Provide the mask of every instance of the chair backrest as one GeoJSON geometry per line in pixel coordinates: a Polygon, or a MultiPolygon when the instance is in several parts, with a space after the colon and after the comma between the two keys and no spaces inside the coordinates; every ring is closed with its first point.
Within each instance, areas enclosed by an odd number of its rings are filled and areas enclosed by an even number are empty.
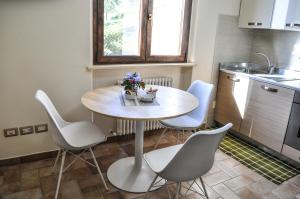
{"type": "Polygon", "coordinates": [[[57,129],[57,131],[53,131],[52,136],[55,142],[61,147],[68,146],[67,142],[66,142],[61,133],[61,128],[69,124],[69,123],[62,119],[62,118],[56,109],[52,102],[48,96],[44,91],[40,90],[38,90],[35,95],[36,100],[38,100],[43,106],[54,125],[57,129]]]}
{"type": "Polygon", "coordinates": [[[188,114],[190,116],[199,121],[199,125],[201,125],[204,121],[206,117],[209,107],[211,96],[213,89],[214,86],[212,84],[206,83],[202,81],[198,80],[195,80],[190,86],[187,91],[192,94],[198,99],[199,103],[199,105],[195,110],[188,114]]]}
{"type": "Polygon", "coordinates": [[[159,174],[162,178],[173,181],[177,182],[182,181],[187,181],[198,178],[202,176],[208,172],[212,168],[214,161],[215,153],[221,141],[228,130],[232,127],[231,122],[223,127],[218,129],[206,131],[200,131],[190,136],[186,142],[184,143],[182,147],[168,164],[159,174]]]}

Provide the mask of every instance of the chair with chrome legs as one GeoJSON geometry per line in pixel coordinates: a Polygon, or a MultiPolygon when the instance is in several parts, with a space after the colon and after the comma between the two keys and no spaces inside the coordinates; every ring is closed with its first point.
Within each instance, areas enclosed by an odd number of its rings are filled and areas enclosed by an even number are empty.
{"type": "Polygon", "coordinates": [[[177,145],[179,140],[179,136],[181,132],[186,132],[196,130],[202,125],[205,121],[209,106],[210,102],[211,95],[213,90],[213,85],[204,82],[199,80],[195,80],[188,89],[187,91],[192,94],[198,99],[199,103],[199,105],[195,110],[188,114],[175,118],[160,121],[160,122],[165,128],[154,147],[154,149],[156,149],[160,141],[169,129],[173,129],[177,131],[177,145]]]}
{"type": "MultiPolygon", "coordinates": [[[[171,181],[177,183],[176,194],[176,199],[179,197],[181,188],[187,188],[186,195],[188,191],[196,192],[192,187],[195,183],[203,193],[206,198],[208,197],[205,186],[201,177],[208,172],[212,168],[214,161],[215,153],[221,141],[228,130],[232,127],[231,122],[223,127],[218,129],[207,131],[200,131],[192,135],[186,140],[184,144],[180,144],[160,149],[155,150],[145,154],[144,157],[145,160],[149,166],[156,174],[156,176],[150,186],[145,196],[146,199],[147,193],[153,188],[151,187],[156,187],[158,183],[157,181],[158,177],[163,178],[167,182],[171,181]],[[186,187],[182,187],[182,182],[192,182],[186,187]],[[202,185],[202,189],[197,182],[199,178],[202,185]]],[[[198,192],[202,196],[204,195],[198,192]]]]}
{"type": "Polygon", "coordinates": [[[75,122],[72,123],[64,121],[57,111],[55,107],[45,92],[39,89],[36,93],[35,97],[43,106],[57,129],[52,133],[53,140],[57,144],[60,149],[56,158],[53,169],[55,167],[59,159],[60,155],[62,156],[56,191],[55,195],[55,199],[57,199],[61,182],[62,175],[75,161],[79,159],[86,162],[88,164],[96,167],[103,184],[104,184],[106,190],[108,190],[107,186],[92,149],[92,147],[107,140],[106,137],[102,131],[98,127],[92,123],[87,121],[75,122]],[[86,151],[90,152],[94,162],[93,164],[85,160],[81,155],[86,151]],[[76,157],[64,168],[65,160],[67,152],[68,153],[76,157]],[[82,151],[79,155],[72,152],[73,151],[82,151]]]}

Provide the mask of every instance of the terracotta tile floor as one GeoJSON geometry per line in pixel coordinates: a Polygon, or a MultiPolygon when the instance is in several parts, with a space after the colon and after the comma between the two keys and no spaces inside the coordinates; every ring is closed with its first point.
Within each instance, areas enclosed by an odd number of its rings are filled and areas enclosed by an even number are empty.
{"type": "MultiPolygon", "coordinates": [[[[295,177],[278,186],[259,175],[223,153],[217,150],[215,158],[215,163],[213,167],[203,178],[206,184],[209,195],[211,199],[240,199],[291,199],[300,198],[300,176],[295,177]]],[[[36,199],[38,198],[49,199],[53,198],[57,180],[57,175],[52,173],[50,169],[55,159],[48,159],[38,161],[10,166],[6,166],[0,167],[0,199],[36,199]]],[[[97,171],[91,167],[82,162],[78,161],[73,167],[64,174],[60,194],[60,199],[125,199],[142,198],[144,194],[135,194],[119,191],[107,182],[110,190],[106,192],[97,175],[97,171]]],[[[98,161],[101,168],[104,173],[106,172],[111,163],[121,158],[133,155],[134,151],[134,139],[104,144],[96,147],[95,152],[98,161]]],[[[152,149],[157,139],[159,134],[145,136],[145,152],[152,149]]],[[[147,198],[168,198],[167,189],[163,188],[149,194],[147,198]]],[[[175,135],[170,134],[161,141],[160,147],[165,147],[176,143],[176,139],[175,135]]],[[[193,193],[189,193],[186,198],[192,199],[201,198],[200,196],[193,193]]],[[[170,185],[170,190],[175,191],[174,185],[170,185]]],[[[90,159],[89,155],[85,153],[85,158],[90,159]]]]}

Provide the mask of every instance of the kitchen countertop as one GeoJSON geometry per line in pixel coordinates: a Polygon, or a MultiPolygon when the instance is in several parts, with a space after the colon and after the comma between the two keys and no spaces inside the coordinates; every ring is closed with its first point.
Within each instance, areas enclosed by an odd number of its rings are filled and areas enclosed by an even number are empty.
{"type": "Polygon", "coordinates": [[[251,79],[259,81],[268,83],[276,86],[283,87],[289,89],[300,91],[300,80],[284,81],[277,82],[277,81],[270,79],[262,77],[256,76],[260,74],[249,74],[241,72],[238,72],[226,69],[220,68],[220,71],[222,71],[226,73],[248,77],[251,79]]]}

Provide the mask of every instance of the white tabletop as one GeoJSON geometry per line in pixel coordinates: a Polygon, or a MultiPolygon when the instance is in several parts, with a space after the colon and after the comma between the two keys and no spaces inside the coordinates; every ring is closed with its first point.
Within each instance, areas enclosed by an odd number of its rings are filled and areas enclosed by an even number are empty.
{"type": "Polygon", "coordinates": [[[121,92],[123,88],[120,86],[112,86],[108,87],[100,88],[90,91],[83,95],[81,99],[84,106],[91,110],[100,114],[116,118],[123,119],[146,120],[158,120],[171,118],[183,115],[188,113],[194,110],[198,105],[198,101],[196,97],[189,93],[175,88],[159,86],[151,86],[158,89],[156,99],[159,105],[138,106],[126,106],[122,103],[121,92]]]}

